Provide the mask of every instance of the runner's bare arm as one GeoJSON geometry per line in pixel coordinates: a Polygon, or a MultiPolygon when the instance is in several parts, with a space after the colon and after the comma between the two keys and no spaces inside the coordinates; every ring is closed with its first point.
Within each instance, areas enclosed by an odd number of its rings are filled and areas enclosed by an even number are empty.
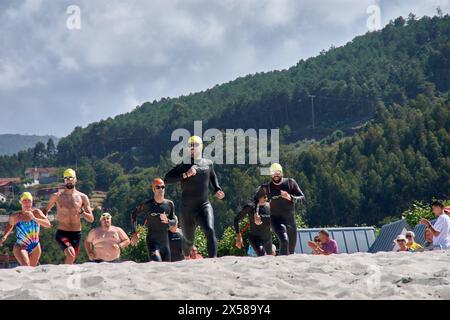
{"type": "Polygon", "coordinates": [[[130,245],[131,242],[128,236],[124,231],[122,228],[117,227],[118,231],[119,238],[121,242],[119,244],[120,249],[123,249],[130,245]]]}
{"type": "Polygon", "coordinates": [[[45,208],[42,210],[43,214],[47,216],[50,211],[51,211],[53,207],[56,203],[58,199],[58,194],[56,193],[51,196],[47,205],[46,208],[45,208]]]}
{"type": "Polygon", "coordinates": [[[0,240],[0,248],[6,240],[13,229],[17,222],[17,216],[16,214],[12,214],[9,218],[8,224],[6,226],[4,230],[4,234],[0,240]]]}
{"type": "Polygon", "coordinates": [[[86,252],[89,258],[89,259],[93,260],[95,257],[94,253],[92,251],[92,246],[94,231],[95,233],[94,229],[90,231],[84,242],[86,252]]]}
{"type": "Polygon", "coordinates": [[[85,220],[91,223],[94,222],[94,217],[90,203],[90,202],[89,198],[85,195],[82,195],[82,200],[83,202],[82,207],[84,210],[84,211],[83,215],[85,220]]]}

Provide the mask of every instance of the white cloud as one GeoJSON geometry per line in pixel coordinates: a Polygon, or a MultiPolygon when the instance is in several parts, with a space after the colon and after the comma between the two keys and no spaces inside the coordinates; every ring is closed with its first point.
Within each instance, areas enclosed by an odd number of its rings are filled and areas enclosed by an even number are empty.
{"type": "Polygon", "coordinates": [[[60,67],[63,69],[74,71],[78,71],[80,67],[79,66],[77,62],[73,57],[68,56],[66,57],[62,57],[60,61],[60,67]]]}
{"type": "Polygon", "coordinates": [[[202,90],[250,73],[286,68],[331,46],[344,44],[355,36],[366,32],[367,6],[376,3],[380,4],[383,24],[399,15],[407,16],[410,11],[415,11],[418,16],[434,14],[438,4],[446,14],[449,10],[449,1],[395,0],[386,1],[364,0],[317,1],[279,0],[136,0],[132,1],[110,0],[60,0],[18,0],[0,3],[0,108],[5,116],[0,119],[0,132],[23,132],[30,129],[15,118],[9,109],[13,105],[16,111],[28,112],[31,107],[39,124],[34,130],[38,133],[65,135],[74,127],[131,110],[138,104],[163,97],[180,95],[202,90]],[[66,8],[74,3],[81,8],[81,30],[66,29],[66,8]]]}

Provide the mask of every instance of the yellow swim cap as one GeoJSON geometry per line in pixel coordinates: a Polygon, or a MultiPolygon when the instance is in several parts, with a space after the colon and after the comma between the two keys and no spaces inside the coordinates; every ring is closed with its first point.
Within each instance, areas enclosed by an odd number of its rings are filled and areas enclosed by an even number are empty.
{"type": "Polygon", "coordinates": [[[188,140],[188,144],[192,144],[197,143],[201,145],[203,144],[202,141],[202,139],[198,136],[191,136],[188,140]]]}
{"type": "Polygon", "coordinates": [[[75,178],[76,178],[76,172],[72,169],[68,168],[70,169],[65,170],[64,173],[64,178],[70,177],[75,178]]]}
{"type": "Polygon", "coordinates": [[[103,213],[100,217],[100,221],[104,220],[105,219],[109,219],[107,218],[111,219],[112,217],[110,213],[107,212],[103,213]]]}
{"type": "Polygon", "coordinates": [[[272,174],[276,172],[280,172],[282,175],[283,171],[282,166],[278,163],[273,163],[270,168],[270,174],[272,174]]]}
{"type": "Polygon", "coordinates": [[[21,204],[23,200],[28,200],[33,201],[33,198],[30,192],[26,192],[22,193],[22,194],[20,198],[20,202],[21,204]]]}

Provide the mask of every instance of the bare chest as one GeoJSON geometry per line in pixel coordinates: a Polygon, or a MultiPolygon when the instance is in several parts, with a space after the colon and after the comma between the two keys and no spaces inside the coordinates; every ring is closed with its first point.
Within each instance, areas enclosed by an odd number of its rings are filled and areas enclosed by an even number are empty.
{"type": "Polygon", "coordinates": [[[68,212],[79,213],[81,210],[83,203],[83,201],[81,195],[77,194],[62,194],[61,196],[60,194],[57,204],[58,208],[63,211],[68,212]]]}
{"type": "Polygon", "coordinates": [[[102,231],[100,230],[95,233],[93,244],[94,242],[94,245],[106,242],[110,242],[115,243],[119,242],[120,239],[118,233],[114,231],[110,230],[111,231],[102,231]]]}

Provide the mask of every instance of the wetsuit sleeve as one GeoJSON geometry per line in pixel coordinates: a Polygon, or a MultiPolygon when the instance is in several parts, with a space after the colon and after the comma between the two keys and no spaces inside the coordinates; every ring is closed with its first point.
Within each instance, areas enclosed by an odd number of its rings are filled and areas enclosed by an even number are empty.
{"type": "Polygon", "coordinates": [[[294,202],[301,202],[305,201],[305,197],[302,191],[295,180],[294,179],[290,179],[290,194],[294,202]]]}
{"type": "Polygon", "coordinates": [[[234,218],[234,228],[236,233],[240,233],[240,230],[239,223],[245,216],[247,214],[251,212],[251,206],[247,205],[242,208],[242,209],[234,218]]]}
{"type": "Polygon", "coordinates": [[[169,184],[172,183],[176,183],[182,180],[183,168],[181,165],[177,165],[168,172],[167,173],[164,178],[164,182],[169,184]]]}
{"type": "Polygon", "coordinates": [[[142,213],[143,212],[145,207],[145,203],[141,203],[141,204],[137,206],[133,212],[131,214],[131,224],[133,233],[136,232],[137,223],[137,219],[138,215],[142,213]]]}
{"type": "Polygon", "coordinates": [[[169,222],[169,226],[171,227],[177,224],[177,217],[175,216],[174,209],[174,203],[172,202],[170,202],[170,211],[168,216],[169,222]]]}
{"type": "Polygon", "coordinates": [[[219,184],[217,176],[214,170],[213,164],[211,162],[210,167],[210,181],[214,189],[214,192],[221,191],[222,191],[222,189],[219,184]]]}

